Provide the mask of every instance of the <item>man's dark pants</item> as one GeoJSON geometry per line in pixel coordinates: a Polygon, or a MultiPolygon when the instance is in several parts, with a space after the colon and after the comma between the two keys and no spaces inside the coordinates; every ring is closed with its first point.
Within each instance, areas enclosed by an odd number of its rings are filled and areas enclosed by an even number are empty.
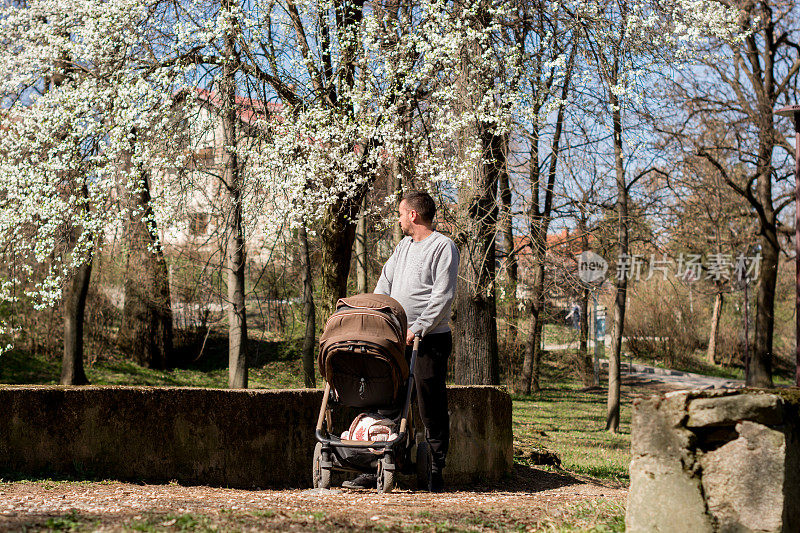
{"type": "MultiPolygon", "coordinates": [[[[448,359],[452,350],[452,335],[450,331],[445,333],[430,334],[421,339],[415,369],[415,379],[420,415],[426,429],[426,435],[433,457],[433,470],[441,472],[445,465],[445,460],[449,445],[449,418],[446,385],[448,359]]],[[[410,346],[406,354],[410,358],[412,350],[410,346]]]]}

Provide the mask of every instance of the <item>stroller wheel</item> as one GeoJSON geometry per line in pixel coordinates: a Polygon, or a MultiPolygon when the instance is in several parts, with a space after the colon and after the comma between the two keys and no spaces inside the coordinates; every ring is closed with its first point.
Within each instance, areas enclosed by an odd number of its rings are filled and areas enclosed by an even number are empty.
{"type": "Polygon", "coordinates": [[[323,468],[321,464],[322,462],[322,443],[317,443],[314,450],[312,469],[313,488],[324,488],[326,489],[330,487],[331,473],[330,468],[323,468]]]}
{"type": "Polygon", "coordinates": [[[390,456],[383,456],[378,464],[377,488],[379,493],[391,493],[395,484],[395,465],[390,456]]]}
{"type": "Polygon", "coordinates": [[[427,441],[422,441],[417,444],[416,459],[416,465],[417,485],[418,489],[425,490],[429,490],[431,477],[432,463],[432,457],[429,445],[427,441]]]}

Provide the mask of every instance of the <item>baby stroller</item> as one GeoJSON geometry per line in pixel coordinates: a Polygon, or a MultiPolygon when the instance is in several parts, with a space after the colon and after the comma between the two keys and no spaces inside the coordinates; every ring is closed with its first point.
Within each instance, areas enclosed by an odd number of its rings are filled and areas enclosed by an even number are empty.
{"type": "Polygon", "coordinates": [[[329,488],[332,470],[360,473],[377,473],[377,491],[388,494],[395,487],[395,473],[416,474],[419,487],[429,487],[432,458],[427,441],[416,445],[416,462],[411,462],[412,450],[417,441],[410,408],[414,387],[413,371],[416,361],[420,337],[415,338],[410,364],[405,356],[407,321],[403,308],[397,301],[385,295],[362,294],[338,300],[336,311],[327,322],[320,340],[319,370],[326,382],[316,428],[317,443],[314,452],[312,473],[314,488],[329,488]],[[384,436],[385,440],[354,440],[348,435],[342,438],[333,433],[332,410],[338,407],[351,407],[361,410],[380,411],[380,416],[391,418],[394,430],[384,436]]]}

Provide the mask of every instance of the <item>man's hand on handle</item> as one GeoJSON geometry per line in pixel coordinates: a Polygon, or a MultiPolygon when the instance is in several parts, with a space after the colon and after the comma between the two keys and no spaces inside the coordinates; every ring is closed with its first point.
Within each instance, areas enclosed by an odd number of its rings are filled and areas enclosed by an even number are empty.
{"type": "Polygon", "coordinates": [[[408,329],[407,331],[406,340],[407,345],[412,345],[414,341],[415,333],[411,331],[413,330],[408,329]]]}

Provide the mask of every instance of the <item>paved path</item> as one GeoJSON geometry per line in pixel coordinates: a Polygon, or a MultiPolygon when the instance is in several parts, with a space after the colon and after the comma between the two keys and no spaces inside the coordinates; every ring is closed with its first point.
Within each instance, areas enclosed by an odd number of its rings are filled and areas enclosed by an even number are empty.
{"type": "MultiPolygon", "coordinates": [[[[621,371],[624,377],[650,381],[655,381],[667,384],[677,388],[690,390],[697,389],[733,389],[745,387],[744,380],[740,380],[709,376],[639,364],[626,362],[624,356],[621,365],[621,371]]],[[[567,344],[545,344],[545,350],[556,351],[576,348],[576,342],[567,344]]],[[[601,369],[608,369],[608,359],[600,359],[601,369]]],[[[594,345],[590,342],[590,348],[594,345]]]]}
{"type": "MultiPolygon", "coordinates": [[[[624,377],[642,380],[656,381],[674,386],[678,389],[694,390],[701,389],[733,389],[742,388],[746,385],[743,380],[725,378],[709,376],[639,364],[633,364],[631,369],[628,363],[621,363],[621,371],[624,377]]],[[[602,368],[607,368],[609,362],[604,359],[599,361],[602,368]]]]}

